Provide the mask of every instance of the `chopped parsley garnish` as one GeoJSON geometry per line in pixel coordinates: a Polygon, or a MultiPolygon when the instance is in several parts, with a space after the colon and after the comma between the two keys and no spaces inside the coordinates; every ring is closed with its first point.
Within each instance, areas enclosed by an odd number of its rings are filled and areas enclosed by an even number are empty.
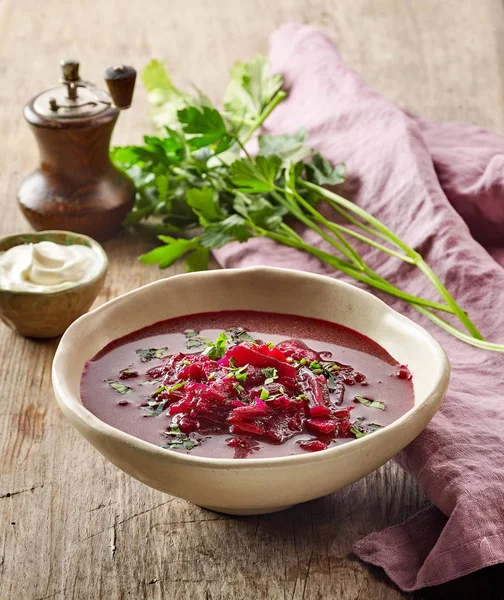
{"type": "Polygon", "coordinates": [[[367,432],[361,428],[361,425],[364,420],[364,417],[359,417],[354,421],[350,430],[355,436],[357,438],[361,438],[367,435],[368,432],[367,432]]]}
{"type": "Polygon", "coordinates": [[[229,365],[223,368],[230,372],[226,376],[226,378],[230,378],[234,376],[237,380],[241,381],[245,381],[247,377],[247,370],[249,366],[248,364],[244,365],[240,367],[238,366],[235,358],[232,356],[229,360],[229,365]]]}
{"type": "Polygon", "coordinates": [[[165,392],[168,396],[172,392],[183,387],[186,382],[182,381],[169,387],[162,385],[155,390],[150,397],[146,405],[141,407],[141,409],[149,412],[150,414],[144,416],[154,417],[158,416],[164,411],[169,399],[169,398],[165,396],[164,399],[160,400],[156,398],[161,392],[165,392]]]}
{"type": "Polygon", "coordinates": [[[247,342],[252,344],[256,344],[256,340],[250,336],[244,328],[236,327],[230,327],[225,332],[227,337],[229,341],[235,344],[238,344],[243,342],[247,342]]]}
{"type": "Polygon", "coordinates": [[[234,367],[235,363],[234,358],[232,363],[230,359],[230,366],[226,369],[230,371],[226,376],[226,378],[230,378],[235,377],[239,381],[245,381],[247,377],[248,373],[247,372],[248,364],[241,367],[234,367]]]}
{"type": "Polygon", "coordinates": [[[181,432],[179,426],[176,424],[172,424],[169,429],[164,432],[164,435],[171,438],[170,442],[161,447],[168,449],[184,448],[189,451],[195,447],[201,444],[200,440],[193,439],[184,433],[181,432]]]}
{"type": "Polygon", "coordinates": [[[131,392],[132,388],[115,380],[106,380],[109,386],[119,393],[123,395],[125,395],[131,392]]]}
{"type": "Polygon", "coordinates": [[[264,401],[269,399],[270,398],[270,394],[268,390],[267,389],[263,387],[260,394],[259,398],[264,401]]]}
{"type": "Polygon", "coordinates": [[[157,349],[156,348],[146,349],[137,349],[136,354],[140,356],[141,362],[148,362],[154,359],[158,359],[162,358],[164,353],[167,349],[166,347],[157,349]]]}
{"type": "Polygon", "coordinates": [[[188,349],[201,348],[205,346],[208,341],[201,337],[200,333],[194,330],[190,329],[184,332],[186,339],[186,348],[188,349]]]}
{"type": "Polygon", "coordinates": [[[385,426],[374,423],[372,423],[368,425],[367,428],[369,431],[369,432],[373,432],[378,430],[384,427],[385,426]]]}
{"type": "Polygon", "coordinates": [[[327,383],[330,394],[331,393],[335,392],[337,388],[336,383],[336,381],[333,375],[331,373],[328,378],[327,376],[327,383]]]}
{"type": "Polygon", "coordinates": [[[264,385],[268,385],[272,383],[277,379],[278,379],[278,373],[276,368],[270,367],[268,367],[261,370],[261,373],[265,376],[265,380],[264,385]]]}
{"type": "Polygon", "coordinates": [[[366,406],[371,408],[375,408],[380,410],[384,410],[385,409],[385,405],[383,402],[379,401],[374,401],[369,399],[362,396],[355,396],[354,399],[355,400],[366,406]]]}
{"type": "Polygon", "coordinates": [[[227,335],[224,332],[220,333],[215,342],[208,342],[207,348],[202,353],[207,356],[213,360],[218,360],[222,358],[225,354],[227,350],[227,335]]]}
{"type": "Polygon", "coordinates": [[[365,436],[378,430],[384,427],[375,423],[371,423],[365,427],[361,426],[364,420],[364,417],[358,417],[354,422],[350,430],[355,436],[356,438],[360,438],[365,436]]]}

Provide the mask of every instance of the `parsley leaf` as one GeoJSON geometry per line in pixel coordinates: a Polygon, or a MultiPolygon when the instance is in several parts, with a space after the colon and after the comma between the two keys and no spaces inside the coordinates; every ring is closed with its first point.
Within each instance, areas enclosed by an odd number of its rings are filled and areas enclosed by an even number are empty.
{"type": "Polygon", "coordinates": [[[162,358],[164,353],[168,348],[165,347],[157,349],[156,348],[146,349],[138,349],[134,352],[141,357],[140,358],[141,362],[149,362],[154,359],[158,359],[162,358]]]}
{"type": "Polygon", "coordinates": [[[116,391],[123,395],[125,395],[131,392],[132,388],[115,380],[106,380],[110,387],[114,389],[116,391]]]}
{"type": "Polygon", "coordinates": [[[208,342],[207,348],[202,353],[207,356],[213,360],[218,360],[224,356],[227,350],[227,339],[226,335],[223,331],[222,333],[220,333],[215,342],[208,342]]]}
{"type": "Polygon", "coordinates": [[[260,394],[259,398],[264,401],[269,399],[270,398],[270,394],[268,390],[267,389],[263,387],[260,394]]]}
{"type": "Polygon", "coordinates": [[[383,428],[385,426],[374,423],[370,423],[367,428],[370,431],[368,432],[373,432],[383,428]]]}
{"type": "Polygon", "coordinates": [[[277,379],[278,379],[278,374],[277,369],[276,369],[272,367],[269,367],[261,369],[261,373],[265,376],[265,380],[264,385],[268,385],[272,383],[277,379]]]}
{"type": "Polygon", "coordinates": [[[274,136],[270,135],[259,135],[259,144],[260,154],[267,157],[274,156],[279,157],[282,161],[282,167],[287,168],[293,163],[297,163],[305,159],[313,153],[313,149],[306,145],[307,137],[307,132],[303,129],[292,135],[286,134],[274,136]]]}
{"type": "Polygon", "coordinates": [[[209,224],[221,221],[225,216],[220,207],[218,201],[218,195],[215,190],[214,190],[209,187],[198,189],[200,188],[195,188],[189,189],[186,193],[187,201],[189,205],[198,216],[201,225],[205,226],[209,224]]]}
{"type": "Polygon", "coordinates": [[[333,167],[321,154],[315,154],[310,161],[305,164],[305,169],[308,180],[321,186],[326,185],[334,185],[343,183],[345,172],[345,164],[339,164],[333,167]]]}
{"type": "MultiPolygon", "coordinates": [[[[217,142],[221,141],[229,147],[232,141],[221,114],[214,108],[207,106],[191,106],[178,111],[177,115],[178,119],[186,133],[195,135],[188,138],[187,142],[190,148],[201,148],[217,142]]],[[[221,151],[226,148],[221,147],[221,151]]]]}
{"type": "Polygon", "coordinates": [[[219,223],[213,223],[207,226],[201,235],[200,240],[201,245],[206,248],[215,249],[220,248],[230,242],[235,241],[244,242],[252,236],[247,227],[245,219],[239,215],[233,214],[223,220],[219,223]]]}
{"type": "Polygon", "coordinates": [[[243,126],[248,127],[252,121],[258,117],[282,87],[282,77],[277,74],[270,74],[267,57],[257,56],[247,63],[236,62],[231,71],[231,78],[224,96],[224,108],[230,119],[238,129],[243,126]]]}
{"type": "Polygon", "coordinates": [[[169,267],[178,259],[187,253],[188,251],[193,250],[199,247],[199,240],[197,237],[190,240],[182,239],[177,239],[166,236],[159,236],[159,239],[165,243],[165,245],[158,247],[151,251],[139,257],[139,261],[145,264],[154,264],[159,263],[159,268],[163,269],[169,267]]]}
{"type": "Polygon", "coordinates": [[[367,407],[374,408],[381,410],[385,410],[385,405],[383,402],[379,401],[374,401],[369,399],[362,396],[354,396],[354,400],[356,400],[367,407]]]}
{"type": "Polygon", "coordinates": [[[191,438],[186,434],[181,431],[178,425],[172,423],[168,429],[162,433],[166,436],[170,438],[170,442],[162,446],[163,448],[170,449],[184,448],[188,451],[201,444],[203,440],[199,440],[191,438]]]}
{"type": "Polygon", "coordinates": [[[355,436],[357,439],[363,437],[367,435],[367,432],[362,429],[361,426],[362,422],[364,421],[364,417],[359,417],[354,421],[350,430],[355,436]]]}
{"type": "Polygon", "coordinates": [[[252,344],[256,344],[256,340],[250,336],[244,328],[238,327],[230,327],[225,332],[228,338],[228,340],[236,344],[243,342],[247,342],[252,344]]]}
{"type": "Polygon", "coordinates": [[[152,107],[152,119],[159,128],[166,125],[172,126],[178,123],[177,112],[185,106],[189,100],[188,96],[176,88],[169,75],[164,64],[157,60],[152,60],[143,71],[142,78],[143,82],[149,93],[149,101],[152,107]]]}
{"type": "Polygon", "coordinates": [[[207,270],[208,268],[210,253],[209,249],[201,247],[197,247],[191,252],[187,255],[184,261],[186,268],[187,272],[194,272],[207,270]]]}
{"type": "Polygon", "coordinates": [[[194,330],[190,329],[184,332],[186,339],[186,349],[200,348],[206,345],[207,341],[200,336],[199,332],[194,330]]]}
{"type": "Polygon", "coordinates": [[[249,159],[243,159],[235,161],[231,166],[230,171],[230,176],[233,183],[240,191],[248,193],[261,193],[270,192],[275,189],[275,181],[279,171],[280,164],[280,159],[274,156],[269,157],[257,156],[255,160],[249,159]]]}

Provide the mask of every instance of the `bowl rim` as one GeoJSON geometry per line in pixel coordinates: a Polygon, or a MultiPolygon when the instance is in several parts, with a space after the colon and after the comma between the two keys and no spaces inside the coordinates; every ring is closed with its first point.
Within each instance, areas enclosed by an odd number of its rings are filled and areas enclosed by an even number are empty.
{"type": "Polygon", "coordinates": [[[125,293],[105,303],[84,315],[71,324],[62,337],[55,354],[52,365],[52,384],[57,401],[88,427],[114,439],[118,442],[135,447],[143,453],[151,454],[178,464],[216,470],[233,468],[246,469],[286,467],[296,465],[300,466],[357,452],[366,452],[369,446],[377,443],[395,430],[399,429],[417,413],[437,400],[443,398],[449,383],[451,367],[448,357],[444,349],[430,333],[421,326],[395,310],[369,292],[349,283],[323,275],[290,269],[262,266],[254,266],[244,268],[220,269],[209,271],[178,274],[145,285],[125,293]],[[390,424],[370,435],[318,452],[302,454],[260,458],[213,458],[179,453],[140,439],[100,420],[82,404],[82,400],[64,392],[58,371],[60,362],[67,351],[68,339],[80,324],[91,315],[109,310],[116,304],[154,287],[160,287],[175,279],[223,276],[231,276],[246,271],[264,272],[281,275],[287,275],[319,281],[330,282],[335,286],[351,290],[369,302],[374,303],[395,319],[406,323],[422,334],[430,344],[430,350],[435,353],[440,369],[440,376],[432,390],[420,404],[416,404],[404,414],[390,424]]]}
{"type": "MultiPolygon", "coordinates": [[[[85,288],[94,284],[106,275],[109,265],[108,257],[103,247],[95,240],[89,236],[83,234],[65,230],[44,230],[42,231],[36,231],[12,234],[0,238],[0,244],[11,241],[16,241],[20,238],[33,237],[34,241],[39,237],[38,241],[45,241],[42,237],[56,234],[69,236],[87,242],[100,258],[101,265],[99,270],[95,276],[89,280],[84,282],[74,284],[64,289],[52,291],[49,288],[47,291],[17,290],[4,288],[0,283],[0,293],[18,296],[35,297],[54,297],[59,295],[63,295],[69,292],[85,288]]],[[[20,246],[30,242],[25,241],[12,245],[12,247],[20,246]]],[[[79,244],[83,246],[88,244],[79,244]]],[[[68,245],[74,245],[73,243],[68,245]]]]}

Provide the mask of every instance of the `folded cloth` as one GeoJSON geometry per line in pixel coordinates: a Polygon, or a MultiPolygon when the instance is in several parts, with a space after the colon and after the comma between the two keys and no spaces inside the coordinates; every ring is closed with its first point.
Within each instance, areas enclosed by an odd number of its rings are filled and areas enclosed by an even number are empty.
{"type": "MultiPolygon", "coordinates": [[[[504,236],[504,202],[500,199],[504,175],[504,144],[501,138],[476,128],[454,124],[438,125],[410,116],[367,87],[361,78],[346,66],[327,37],[311,27],[289,24],[272,34],[270,56],[273,69],[283,75],[289,96],[267,120],[268,133],[289,133],[305,127],[312,145],[333,162],[345,161],[351,187],[342,192],[374,215],[421,253],[488,339],[504,341],[504,270],[471,235],[463,216],[480,240],[495,243],[504,236]]],[[[451,337],[402,302],[386,297],[388,304],[426,327],[445,347],[452,365],[452,378],[446,400],[429,426],[395,459],[413,475],[433,505],[403,523],[372,534],[355,544],[354,551],[361,559],[382,567],[400,588],[409,591],[440,584],[504,560],[504,355],[474,348],[451,337]]],[[[313,257],[263,239],[252,239],[243,244],[232,243],[215,253],[223,267],[266,265],[289,267],[346,279],[313,257]]],[[[393,283],[413,294],[437,300],[435,291],[419,271],[369,247],[359,248],[368,264],[393,283]]],[[[302,232],[308,242],[331,252],[326,243],[310,230],[302,232]]]]}

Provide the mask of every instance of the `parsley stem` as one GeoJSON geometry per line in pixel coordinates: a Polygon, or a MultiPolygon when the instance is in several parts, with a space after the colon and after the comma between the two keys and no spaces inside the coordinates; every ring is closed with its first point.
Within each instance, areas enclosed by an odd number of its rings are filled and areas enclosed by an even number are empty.
{"type": "Polygon", "coordinates": [[[325,226],[335,235],[336,235],[341,244],[346,248],[348,258],[353,258],[355,263],[359,265],[364,271],[367,267],[361,256],[357,252],[340,233],[335,227],[333,227],[334,224],[327,219],[316,209],[311,205],[299,194],[294,190],[288,190],[305,209],[312,213],[315,219],[325,226]]]}
{"type": "Polygon", "coordinates": [[[360,272],[352,265],[334,256],[304,242],[301,243],[294,240],[281,234],[259,228],[252,223],[248,223],[251,228],[261,236],[269,238],[282,244],[290,246],[307,252],[319,258],[319,260],[368,285],[374,287],[414,305],[424,306],[433,309],[453,314],[452,310],[446,305],[435,301],[431,301],[420,297],[413,296],[404,292],[380,277],[374,278],[360,272]]]}
{"type": "Polygon", "coordinates": [[[453,336],[475,347],[491,351],[504,352],[504,345],[491,342],[484,339],[479,339],[465,333],[452,325],[443,319],[438,315],[423,307],[419,306],[414,306],[415,309],[453,336]]]}
{"type": "Polygon", "coordinates": [[[360,207],[340,196],[322,187],[298,178],[298,182],[305,187],[316,192],[323,197],[331,202],[339,205],[352,212],[372,225],[388,237],[389,241],[394,244],[406,253],[410,258],[414,260],[414,264],[422,271],[461,322],[472,336],[477,339],[484,340],[483,336],[469,318],[467,314],[457,303],[436,275],[423,259],[420,254],[410,247],[397,236],[387,227],[377,219],[360,207]]]}
{"type": "Polygon", "coordinates": [[[288,197],[284,197],[280,192],[284,192],[283,188],[278,188],[278,191],[272,191],[271,193],[276,200],[287,208],[296,218],[314,231],[324,239],[344,256],[348,259],[356,264],[362,269],[361,265],[358,265],[350,253],[346,250],[344,246],[335,240],[315,223],[305,215],[295,200],[288,197]]]}
{"type": "Polygon", "coordinates": [[[249,141],[254,133],[263,123],[266,119],[276,107],[287,95],[284,91],[280,90],[267,105],[254,121],[244,138],[241,142],[244,145],[249,141]]]}

